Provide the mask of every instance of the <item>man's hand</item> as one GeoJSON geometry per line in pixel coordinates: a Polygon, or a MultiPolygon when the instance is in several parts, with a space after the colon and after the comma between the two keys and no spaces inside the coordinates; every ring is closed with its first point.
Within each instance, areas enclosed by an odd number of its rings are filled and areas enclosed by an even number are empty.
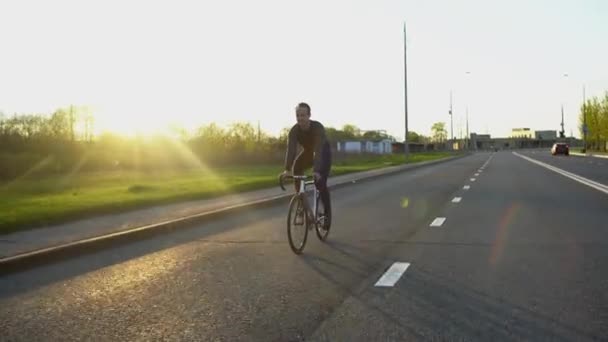
{"type": "Polygon", "coordinates": [[[314,180],[317,181],[321,179],[321,174],[318,172],[314,172],[313,175],[314,180]]]}
{"type": "Polygon", "coordinates": [[[281,174],[281,177],[292,176],[292,172],[288,170],[284,170],[281,174]]]}

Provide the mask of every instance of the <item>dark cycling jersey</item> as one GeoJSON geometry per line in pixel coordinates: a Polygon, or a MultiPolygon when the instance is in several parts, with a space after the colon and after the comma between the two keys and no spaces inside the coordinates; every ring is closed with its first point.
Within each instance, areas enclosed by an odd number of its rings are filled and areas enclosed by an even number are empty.
{"type": "Polygon", "coordinates": [[[291,170],[296,156],[297,148],[297,144],[299,144],[303,147],[304,151],[303,153],[314,153],[313,168],[314,172],[321,172],[328,169],[330,165],[324,165],[330,163],[328,154],[330,153],[329,143],[326,137],[325,130],[322,124],[317,121],[310,120],[310,125],[308,130],[303,130],[297,123],[292,127],[289,133],[288,140],[288,147],[285,160],[285,170],[291,170]]]}

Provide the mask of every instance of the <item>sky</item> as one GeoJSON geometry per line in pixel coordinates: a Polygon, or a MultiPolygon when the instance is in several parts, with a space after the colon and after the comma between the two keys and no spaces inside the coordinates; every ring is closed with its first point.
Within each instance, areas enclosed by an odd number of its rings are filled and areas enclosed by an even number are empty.
{"type": "Polygon", "coordinates": [[[0,112],[10,115],[14,113],[48,113],[71,104],[92,106],[98,129],[113,129],[121,132],[148,131],[174,123],[190,128],[213,122],[225,125],[238,121],[251,122],[272,135],[295,123],[294,108],[299,101],[310,103],[313,118],[332,128],[352,123],[364,130],[383,129],[402,140],[404,132],[404,83],[403,24],[407,23],[408,129],[428,135],[433,122],[444,121],[450,131],[450,90],[453,94],[454,135],[464,134],[467,107],[471,132],[508,136],[513,127],[529,127],[534,130],[560,130],[560,106],[564,105],[566,133],[578,136],[577,117],[585,86],[587,96],[599,96],[608,90],[608,0],[514,0],[502,1],[476,0],[368,0],[293,0],[143,1],[66,1],[1,0],[0,5],[0,112]]]}

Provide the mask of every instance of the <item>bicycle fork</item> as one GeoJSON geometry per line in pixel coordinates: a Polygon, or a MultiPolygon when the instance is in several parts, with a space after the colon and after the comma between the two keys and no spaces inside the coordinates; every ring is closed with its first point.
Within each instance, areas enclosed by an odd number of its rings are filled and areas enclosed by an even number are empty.
{"type": "Polygon", "coordinates": [[[312,225],[316,225],[317,216],[316,216],[318,203],[317,199],[318,195],[318,191],[315,184],[313,182],[313,207],[311,212],[310,204],[306,195],[305,188],[305,182],[300,182],[299,196],[301,196],[304,207],[305,215],[308,215],[307,219],[308,225],[307,229],[312,229],[312,225]]]}

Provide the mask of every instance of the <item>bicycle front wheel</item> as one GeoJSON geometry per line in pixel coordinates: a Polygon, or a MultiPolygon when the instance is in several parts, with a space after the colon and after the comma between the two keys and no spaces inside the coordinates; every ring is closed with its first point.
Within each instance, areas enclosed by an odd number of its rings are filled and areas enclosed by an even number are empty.
{"type": "Polygon", "coordinates": [[[301,254],[306,244],[308,232],[308,216],[305,209],[302,197],[296,194],[291,200],[287,220],[287,230],[289,243],[292,250],[295,254],[301,254]]]}

